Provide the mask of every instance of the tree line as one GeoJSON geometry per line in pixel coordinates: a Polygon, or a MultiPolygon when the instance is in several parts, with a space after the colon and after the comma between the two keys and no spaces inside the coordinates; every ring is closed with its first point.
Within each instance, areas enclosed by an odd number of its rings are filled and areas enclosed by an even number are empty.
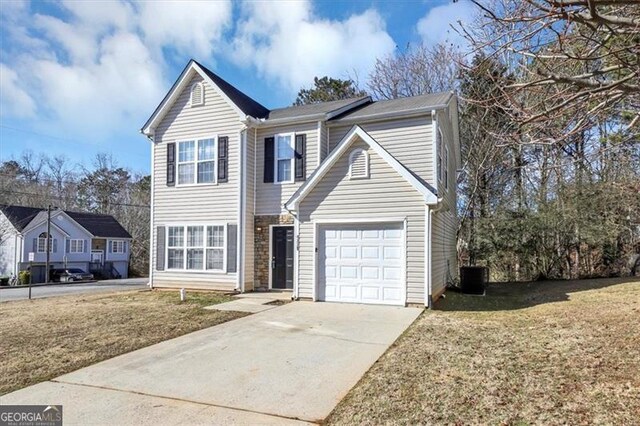
{"type": "Polygon", "coordinates": [[[17,158],[0,163],[0,204],[45,208],[49,205],[65,210],[113,215],[132,236],[130,270],[133,275],[143,276],[148,274],[150,210],[150,176],[135,173],[118,165],[116,160],[110,155],[98,153],[89,167],[72,163],[66,156],[52,156],[25,151],[17,158]]]}
{"type": "Polygon", "coordinates": [[[378,60],[363,89],[355,79],[316,79],[314,88],[300,91],[296,104],[346,98],[367,93],[380,100],[456,89],[460,100],[462,164],[458,185],[460,226],[457,234],[460,265],[488,265],[493,280],[517,281],[522,280],[616,276],[640,267],[640,3],[630,0],[472,0],[477,10],[473,20],[452,26],[463,42],[458,46],[448,43],[409,46],[378,60]]]}

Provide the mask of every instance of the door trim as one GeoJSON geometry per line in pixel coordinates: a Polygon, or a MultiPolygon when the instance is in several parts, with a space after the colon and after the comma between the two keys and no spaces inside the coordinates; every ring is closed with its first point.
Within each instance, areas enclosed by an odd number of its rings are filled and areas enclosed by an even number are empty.
{"type": "Polygon", "coordinates": [[[295,279],[297,272],[296,264],[295,259],[295,250],[296,232],[296,228],[294,224],[269,224],[269,254],[268,261],[269,279],[268,288],[269,290],[286,291],[293,291],[293,289],[273,289],[273,275],[272,277],[273,271],[271,264],[273,253],[273,229],[277,227],[289,227],[293,228],[294,236],[294,260],[293,267],[294,287],[295,289],[295,279]]]}
{"type": "MultiPolygon", "coordinates": [[[[401,301],[403,306],[407,306],[408,290],[407,286],[408,282],[408,269],[407,265],[408,259],[407,255],[408,229],[407,217],[396,217],[373,219],[374,218],[352,219],[338,219],[312,220],[313,230],[313,248],[314,252],[313,261],[313,273],[312,277],[313,283],[313,302],[318,301],[319,287],[319,267],[321,263],[319,262],[320,228],[332,225],[354,225],[361,224],[365,225],[378,224],[382,225],[387,224],[395,224],[402,223],[403,236],[402,239],[402,270],[401,275],[403,280],[401,301]]],[[[425,239],[430,237],[425,235],[425,239]]],[[[392,306],[401,306],[399,305],[389,305],[392,306]]]]}

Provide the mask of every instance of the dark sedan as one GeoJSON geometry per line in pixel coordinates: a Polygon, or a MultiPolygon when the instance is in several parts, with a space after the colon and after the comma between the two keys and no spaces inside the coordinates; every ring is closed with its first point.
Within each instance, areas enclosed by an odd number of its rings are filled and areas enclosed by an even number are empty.
{"type": "Polygon", "coordinates": [[[94,275],[83,270],[78,268],[70,268],[64,269],[53,269],[51,273],[51,278],[53,281],[64,282],[87,281],[90,281],[94,279],[94,275]]]}

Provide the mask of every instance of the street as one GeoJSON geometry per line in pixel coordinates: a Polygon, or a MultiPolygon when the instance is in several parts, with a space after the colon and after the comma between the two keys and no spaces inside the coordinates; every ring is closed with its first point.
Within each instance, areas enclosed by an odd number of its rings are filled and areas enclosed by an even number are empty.
{"type": "MultiPolygon", "coordinates": [[[[42,286],[32,287],[32,298],[41,298],[79,294],[135,290],[140,290],[148,288],[147,283],[149,278],[132,278],[128,279],[106,280],[101,281],[81,284],[58,284],[47,286],[42,286]]],[[[28,299],[28,288],[24,287],[3,287],[0,291],[0,302],[4,302],[11,301],[28,299]]]]}

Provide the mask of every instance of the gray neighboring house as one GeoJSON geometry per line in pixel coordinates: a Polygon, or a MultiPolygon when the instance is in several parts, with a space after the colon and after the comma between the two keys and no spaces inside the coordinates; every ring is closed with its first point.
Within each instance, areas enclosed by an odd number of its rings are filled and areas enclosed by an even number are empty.
{"type": "MultiPolygon", "coordinates": [[[[51,234],[50,263],[53,268],[74,267],[100,274],[106,277],[128,277],[128,270],[132,237],[113,216],[58,210],[54,210],[51,215],[51,234]]],[[[45,274],[46,248],[47,216],[46,210],[28,207],[0,205],[0,275],[18,274],[19,271],[29,268],[29,253],[34,253],[34,260],[32,266],[33,282],[43,282],[45,274]]]]}
{"type": "Polygon", "coordinates": [[[429,306],[444,293],[447,282],[457,276],[456,235],[456,171],[461,166],[456,94],[440,93],[379,102],[366,97],[269,110],[197,62],[192,59],[140,131],[151,141],[152,174],[150,283],[155,287],[210,289],[245,292],[257,290],[288,290],[295,299],[358,303],[429,306]]]}

